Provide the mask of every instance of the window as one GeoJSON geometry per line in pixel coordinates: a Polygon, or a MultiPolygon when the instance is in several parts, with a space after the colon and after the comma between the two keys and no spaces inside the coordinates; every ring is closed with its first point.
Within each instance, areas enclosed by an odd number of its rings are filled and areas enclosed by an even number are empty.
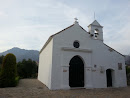
{"type": "Polygon", "coordinates": [[[122,70],[122,63],[118,63],[118,70],[122,70]]]}
{"type": "Polygon", "coordinates": [[[73,45],[75,48],[79,48],[80,45],[78,41],[74,41],[73,45]]]}
{"type": "Polygon", "coordinates": [[[98,65],[94,65],[95,69],[97,66],[98,65]]]}

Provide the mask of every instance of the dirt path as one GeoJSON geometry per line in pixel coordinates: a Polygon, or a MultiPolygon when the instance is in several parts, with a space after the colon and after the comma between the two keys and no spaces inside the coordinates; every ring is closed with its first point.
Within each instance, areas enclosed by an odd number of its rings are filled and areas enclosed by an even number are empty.
{"type": "Polygon", "coordinates": [[[44,85],[36,79],[22,79],[21,81],[20,79],[19,85],[16,87],[4,88],[0,88],[0,98],[130,98],[130,87],[120,88],[115,88],[99,89],[83,89],[67,90],[60,90],[52,91],[50,90],[44,85]]]}

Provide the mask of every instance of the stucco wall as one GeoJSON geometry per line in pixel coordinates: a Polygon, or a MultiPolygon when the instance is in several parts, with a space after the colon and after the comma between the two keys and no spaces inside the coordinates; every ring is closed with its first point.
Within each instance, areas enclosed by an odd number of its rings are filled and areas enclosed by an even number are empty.
{"type": "Polygon", "coordinates": [[[52,62],[52,56],[53,42],[53,38],[48,44],[39,55],[39,65],[38,76],[38,80],[39,80],[43,83],[50,89],[51,89],[51,76],[52,62]]]}
{"type": "MultiPolygon", "coordinates": [[[[60,89],[64,88],[65,89],[69,89],[68,78],[69,80],[69,62],[72,57],[76,55],[80,55],[84,60],[85,64],[85,69],[87,66],[91,66],[91,54],[89,53],[73,51],[65,51],[61,49],[64,47],[69,47],[73,48],[73,43],[75,40],[79,40],[80,42],[80,48],[82,49],[86,49],[85,43],[86,44],[91,45],[90,38],[89,39],[89,34],[88,34],[82,29],[81,28],[78,24],[77,24],[72,27],[55,36],[54,37],[54,43],[55,45],[53,47],[54,50],[53,55],[54,56],[53,63],[54,67],[53,65],[52,78],[53,76],[52,81],[56,81],[52,84],[52,88],[56,89],[60,89]],[[67,72],[62,72],[65,70],[67,70],[67,72]],[[86,55],[87,53],[87,57],[86,55]]],[[[87,47],[88,49],[91,47],[87,47]]],[[[90,75],[88,77],[90,78],[92,77],[89,77],[90,75]]],[[[90,82],[91,84],[91,81],[90,82]]],[[[88,85],[89,87],[89,84],[88,85]]]]}
{"type": "Polygon", "coordinates": [[[113,79],[113,87],[121,87],[126,86],[126,76],[125,63],[124,56],[121,55],[115,51],[114,50],[110,52],[109,49],[111,49],[99,41],[97,40],[93,40],[97,42],[96,43],[94,46],[92,46],[93,51],[92,56],[93,63],[92,61],[92,68],[94,68],[94,65],[97,65],[97,68],[95,69],[100,70],[100,66],[102,66],[104,70],[104,74],[103,72],[102,77],[96,72],[100,72],[99,71],[93,72],[93,81],[97,81],[92,83],[95,83],[92,85],[96,88],[102,88],[100,87],[105,88],[106,86],[106,70],[109,69],[113,69],[112,77],[113,79]],[[119,70],[118,67],[118,63],[122,63],[122,70],[119,70]]]}
{"type": "Polygon", "coordinates": [[[52,89],[69,89],[69,63],[72,57],[76,56],[74,55],[79,55],[83,60],[84,64],[85,88],[105,88],[107,87],[106,80],[106,71],[109,67],[110,68],[114,70],[114,75],[112,76],[116,77],[113,79],[113,87],[121,87],[126,86],[126,82],[125,65],[125,61],[123,56],[114,51],[110,52],[108,47],[105,45],[104,45],[102,41],[91,38],[89,34],[82,29],[78,24],[75,24],[75,25],[59,34],[55,36],[54,37],[53,55],[52,68],[52,89]],[[78,40],[80,44],[80,48],[78,49],[85,49],[92,50],[92,52],[87,51],[87,50],[83,52],[83,51],[73,49],[73,42],[76,40],[78,40]],[[118,63],[122,63],[123,67],[123,69],[122,70],[118,70],[118,63]],[[104,72],[102,73],[100,72],[101,68],[101,65],[104,70],[104,72]],[[70,48],[70,50],[65,50],[64,47],[70,48]],[[97,66],[95,69],[94,65],[98,65],[97,66]],[[65,73],[64,71],[65,69],[65,73]]]}

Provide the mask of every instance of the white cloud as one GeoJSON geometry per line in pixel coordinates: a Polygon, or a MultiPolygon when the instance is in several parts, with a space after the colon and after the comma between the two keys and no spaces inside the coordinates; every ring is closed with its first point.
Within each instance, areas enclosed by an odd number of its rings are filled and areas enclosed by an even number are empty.
{"type": "Polygon", "coordinates": [[[31,49],[36,49],[40,50],[40,49],[48,38],[48,37],[54,33],[55,33],[72,24],[73,18],[79,14],[80,14],[79,10],[75,8],[72,8],[68,6],[58,2],[41,2],[41,3],[32,1],[31,6],[28,1],[26,5],[25,5],[17,3],[18,4],[12,5],[11,4],[12,8],[5,11],[8,13],[8,17],[7,20],[4,20],[4,26],[1,22],[0,25],[1,25],[0,30],[0,35],[1,33],[0,39],[5,43],[1,44],[0,42],[1,47],[6,47],[0,50],[1,51],[7,47],[10,48],[10,46],[14,47],[18,46],[16,47],[31,49]],[[72,13],[70,17],[68,15],[67,11],[70,11],[69,15],[71,13],[72,13]],[[7,45],[7,43],[10,44],[10,45],[7,45]],[[27,5],[29,4],[30,6],[27,5]],[[11,11],[12,10],[14,11],[11,11]],[[3,45],[4,44],[6,45],[3,45]]]}
{"type": "Polygon", "coordinates": [[[130,13],[129,15],[130,6],[129,2],[125,3],[119,3],[121,2],[116,3],[115,1],[109,0],[104,1],[102,0],[95,3],[94,0],[80,1],[73,1],[75,0],[70,1],[62,0],[63,1],[57,0],[9,0],[8,0],[1,1],[0,6],[0,46],[3,48],[0,48],[0,52],[4,51],[8,49],[16,46],[21,48],[32,49],[40,50],[43,45],[46,41],[50,35],[59,31],[72,24],[73,24],[74,20],[73,18],[77,17],[79,20],[79,24],[85,28],[86,29],[89,24],[94,20],[93,17],[94,10],[96,13],[96,18],[99,22],[100,24],[104,26],[104,39],[106,43],[116,49],[120,52],[124,54],[125,52],[125,54],[129,53],[130,44],[129,43],[129,35],[130,29],[129,31],[130,23],[129,25],[130,17],[129,19],[130,13]]]}
{"type": "Polygon", "coordinates": [[[107,29],[105,35],[106,43],[107,43],[118,51],[122,53],[122,54],[126,54],[126,55],[130,53],[130,37],[129,39],[130,33],[130,24],[129,22],[130,18],[129,18],[125,15],[129,15],[127,13],[127,10],[125,13],[123,12],[119,14],[124,14],[124,17],[123,15],[115,18],[117,22],[118,21],[120,21],[111,25],[110,23],[107,27],[107,29]]]}

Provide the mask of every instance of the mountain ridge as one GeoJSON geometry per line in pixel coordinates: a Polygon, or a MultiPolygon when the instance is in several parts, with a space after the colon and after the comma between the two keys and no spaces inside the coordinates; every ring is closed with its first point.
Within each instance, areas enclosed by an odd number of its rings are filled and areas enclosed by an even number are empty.
{"type": "Polygon", "coordinates": [[[16,57],[17,58],[17,62],[22,61],[24,59],[31,59],[37,62],[39,62],[39,51],[35,50],[29,50],[23,49],[16,47],[14,47],[12,48],[1,53],[0,52],[0,57],[2,55],[6,56],[5,55],[9,53],[13,53],[16,57]]]}

